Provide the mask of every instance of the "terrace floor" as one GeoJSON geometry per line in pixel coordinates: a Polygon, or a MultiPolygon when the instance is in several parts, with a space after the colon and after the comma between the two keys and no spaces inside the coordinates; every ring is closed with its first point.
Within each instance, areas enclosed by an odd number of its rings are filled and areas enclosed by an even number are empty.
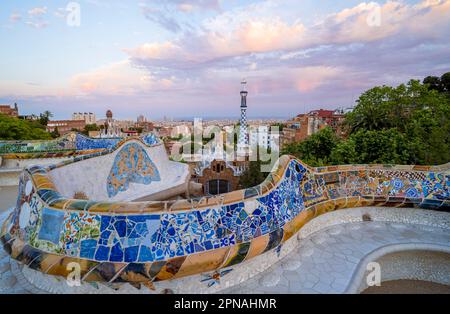
{"type": "Polygon", "coordinates": [[[413,278],[418,278],[432,276],[446,276],[440,279],[450,284],[450,230],[436,227],[385,222],[357,222],[341,224],[328,227],[310,235],[301,242],[300,246],[285,258],[264,272],[239,285],[223,292],[240,294],[256,293],[357,293],[360,281],[365,278],[363,271],[358,277],[358,272],[362,267],[365,272],[367,262],[376,261],[381,254],[388,254],[400,250],[407,250],[407,258],[398,258],[395,263],[381,263],[381,276],[383,281],[383,273],[388,272],[385,276],[390,276],[395,273],[413,278]],[[447,248],[449,253],[435,253],[434,260],[426,259],[431,255],[428,251],[425,255],[419,251],[434,247],[442,249],[447,248]],[[410,274],[401,274],[397,268],[407,270],[410,274]],[[376,252],[380,253],[370,258],[376,252]],[[421,271],[426,274],[415,273],[421,271]]]}

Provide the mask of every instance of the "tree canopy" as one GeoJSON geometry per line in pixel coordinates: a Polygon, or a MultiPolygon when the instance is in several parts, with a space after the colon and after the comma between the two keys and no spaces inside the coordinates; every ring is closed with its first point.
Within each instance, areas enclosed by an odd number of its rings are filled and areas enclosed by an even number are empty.
{"type": "Polygon", "coordinates": [[[253,187],[259,184],[264,181],[267,176],[267,173],[263,173],[261,170],[262,163],[259,159],[256,161],[250,161],[247,170],[241,175],[240,180],[239,182],[243,189],[244,188],[248,188],[253,187]]]}
{"type": "MultiPolygon", "coordinates": [[[[433,79],[427,78],[422,85],[419,81],[413,80],[395,87],[384,86],[372,88],[361,95],[354,110],[345,116],[344,127],[348,134],[348,139],[338,139],[331,128],[325,128],[314,134],[303,142],[291,144],[284,149],[283,153],[295,155],[312,166],[318,166],[332,164],[365,163],[418,164],[426,164],[435,165],[450,162],[450,96],[445,88],[437,90],[433,82],[442,85],[442,78],[437,81],[433,79]]],[[[441,76],[450,78],[450,72],[441,76]]]]}
{"type": "Polygon", "coordinates": [[[52,139],[52,136],[45,130],[45,126],[41,125],[38,121],[31,121],[19,119],[1,114],[0,115],[0,140],[43,140],[52,139]]]}

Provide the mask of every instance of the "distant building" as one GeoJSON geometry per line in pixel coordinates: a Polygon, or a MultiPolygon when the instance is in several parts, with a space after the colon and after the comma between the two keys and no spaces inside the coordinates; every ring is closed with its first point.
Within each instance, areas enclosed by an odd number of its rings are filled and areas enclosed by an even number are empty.
{"type": "Polygon", "coordinates": [[[287,126],[283,130],[281,140],[283,145],[289,144],[302,141],[326,126],[330,126],[338,136],[344,136],[344,133],[342,129],[341,124],[344,118],[344,113],[340,110],[326,110],[320,109],[318,110],[314,110],[306,114],[299,114],[291,120],[287,122],[287,126]]]}
{"type": "Polygon", "coordinates": [[[161,127],[157,128],[157,135],[162,138],[166,137],[170,137],[172,134],[172,127],[161,127]]]}
{"type": "Polygon", "coordinates": [[[142,123],[147,122],[147,120],[145,116],[141,115],[140,114],[137,118],[137,123],[142,123]]]}
{"type": "Polygon", "coordinates": [[[113,114],[111,110],[107,110],[106,115],[106,120],[104,120],[104,128],[99,137],[102,138],[109,138],[122,137],[123,135],[121,129],[122,129],[118,122],[119,121],[114,120],[113,118],[113,114]]]}
{"type": "Polygon", "coordinates": [[[213,160],[207,167],[201,168],[197,168],[197,173],[193,177],[193,181],[203,184],[203,191],[205,195],[214,195],[226,193],[239,189],[239,184],[240,176],[245,166],[242,162],[236,162],[230,163],[223,160],[213,160]]]}
{"type": "Polygon", "coordinates": [[[18,117],[19,115],[18,111],[18,107],[16,103],[15,102],[14,107],[10,107],[9,105],[0,105],[0,114],[2,114],[13,117],[18,117]]]}
{"type": "Polygon", "coordinates": [[[136,128],[141,128],[143,133],[152,132],[154,129],[154,125],[152,122],[148,121],[146,117],[142,115],[139,115],[137,118],[137,122],[135,125],[136,128]]]}
{"type": "Polygon", "coordinates": [[[279,146],[279,136],[280,134],[271,129],[271,127],[267,125],[260,125],[258,126],[250,126],[249,137],[250,141],[249,142],[250,148],[253,149],[256,147],[261,147],[259,148],[278,150],[279,146]]]}
{"type": "Polygon", "coordinates": [[[57,129],[60,135],[64,135],[72,131],[73,130],[83,131],[86,125],[85,121],[83,120],[52,120],[54,121],[49,121],[46,128],[48,132],[54,132],[56,128],[57,129]]]}
{"type": "Polygon", "coordinates": [[[248,164],[248,161],[226,161],[221,158],[212,158],[210,159],[206,158],[200,162],[194,163],[190,162],[189,164],[192,165],[192,181],[202,184],[204,195],[214,195],[226,193],[240,189],[239,185],[240,177],[247,168],[248,164]]]}
{"type": "Polygon", "coordinates": [[[152,132],[154,129],[154,124],[152,122],[146,121],[147,122],[138,123],[135,127],[142,128],[142,132],[145,133],[152,132]]]}
{"type": "Polygon", "coordinates": [[[30,114],[32,115],[19,115],[19,119],[27,120],[31,121],[35,121],[39,120],[40,117],[34,114],[30,114]]]}
{"type": "Polygon", "coordinates": [[[123,136],[128,137],[138,136],[140,134],[137,131],[133,130],[126,130],[122,132],[123,134],[123,136]]]}
{"type": "Polygon", "coordinates": [[[73,113],[72,116],[72,120],[84,120],[86,124],[96,124],[96,116],[95,114],[90,112],[89,113],[83,112],[85,113],[78,112],[80,113],[73,113]]]}

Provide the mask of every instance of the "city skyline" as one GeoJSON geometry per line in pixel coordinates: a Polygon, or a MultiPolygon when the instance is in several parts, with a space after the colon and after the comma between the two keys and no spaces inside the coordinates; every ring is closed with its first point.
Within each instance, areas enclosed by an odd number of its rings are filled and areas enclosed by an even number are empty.
{"type": "Polygon", "coordinates": [[[69,118],[73,112],[93,112],[101,119],[108,108],[120,119],[145,115],[148,119],[199,117],[207,118],[238,117],[240,100],[239,91],[241,78],[247,78],[249,94],[249,118],[286,118],[315,109],[332,109],[351,106],[362,92],[376,85],[395,85],[430,75],[439,76],[450,68],[450,22],[450,1],[380,1],[367,3],[353,0],[342,2],[326,0],[283,1],[269,0],[223,1],[215,0],[130,1],[125,4],[120,1],[85,0],[76,2],[80,9],[80,26],[68,24],[67,1],[28,1],[2,3],[0,15],[0,37],[6,46],[0,53],[0,103],[19,104],[21,114],[37,113],[47,110],[53,112],[55,119],[69,118]]]}

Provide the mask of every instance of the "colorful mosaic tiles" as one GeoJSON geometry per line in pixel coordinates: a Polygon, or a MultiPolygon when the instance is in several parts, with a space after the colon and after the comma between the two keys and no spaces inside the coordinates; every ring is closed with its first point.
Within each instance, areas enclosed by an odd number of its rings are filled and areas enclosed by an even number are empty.
{"type": "MultiPolygon", "coordinates": [[[[4,157],[20,159],[33,158],[44,158],[67,157],[89,154],[100,151],[105,151],[109,152],[114,150],[125,141],[121,138],[91,138],[75,132],[71,132],[55,140],[39,141],[0,141],[0,155],[4,157]]],[[[149,146],[157,145],[161,143],[157,136],[152,133],[148,133],[138,138],[140,141],[149,146]]]]}
{"type": "Polygon", "coordinates": [[[138,183],[147,185],[154,181],[160,181],[160,177],[159,172],[155,165],[151,160],[144,149],[136,143],[131,143],[125,145],[117,154],[107,180],[107,188],[108,196],[112,197],[118,194],[119,192],[128,190],[130,183],[138,183]]]}
{"type": "Polygon", "coordinates": [[[101,149],[110,149],[115,147],[121,140],[120,138],[104,138],[100,139],[92,138],[87,137],[80,134],[76,134],[75,146],[77,150],[82,151],[80,150],[101,149]]]}
{"type": "Polygon", "coordinates": [[[0,141],[0,154],[21,153],[51,152],[57,151],[70,150],[74,150],[76,146],[75,145],[75,133],[71,133],[58,139],[45,141],[0,141]]]}
{"type": "Polygon", "coordinates": [[[150,146],[155,145],[160,143],[160,141],[156,135],[152,133],[147,133],[147,134],[141,137],[142,141],[146,144],[150,146]]]}
{"type": "MultiPolygon", "coordinates": [[[[50,274],[65,275],[63,267],[50,266],[76,261],[82,264],[86,281],[145,282],[171,279],[199,273],[214,272],[205,279],[209,285],[215,284],[230,267],[270,250],[280,250],[283,243],[293,235],[310,219],[325,212],[339,208],[376,205],[383,206],[413,206],[450,210],[450,164],[439,167],[389,166],[337,166],[313,169],[292,158],[285,156],[280,159],[279,165],[260,186],[200,200],[135,203],[99,203],[86,200],[65,200],[53,185],[48,174],[52,168],[33,167],[24,172],[21,180],[18,201],[14,213],[4,225],[2,239],[6,250],[12,257],[25,262],[29,266],[50,274]]],[[[142,174],[148,169],[137,166],[145,163],[137,148],[129,142],[117,155],[124,165],[119,167],[127,175],[134,169],[142,174]]]]}

